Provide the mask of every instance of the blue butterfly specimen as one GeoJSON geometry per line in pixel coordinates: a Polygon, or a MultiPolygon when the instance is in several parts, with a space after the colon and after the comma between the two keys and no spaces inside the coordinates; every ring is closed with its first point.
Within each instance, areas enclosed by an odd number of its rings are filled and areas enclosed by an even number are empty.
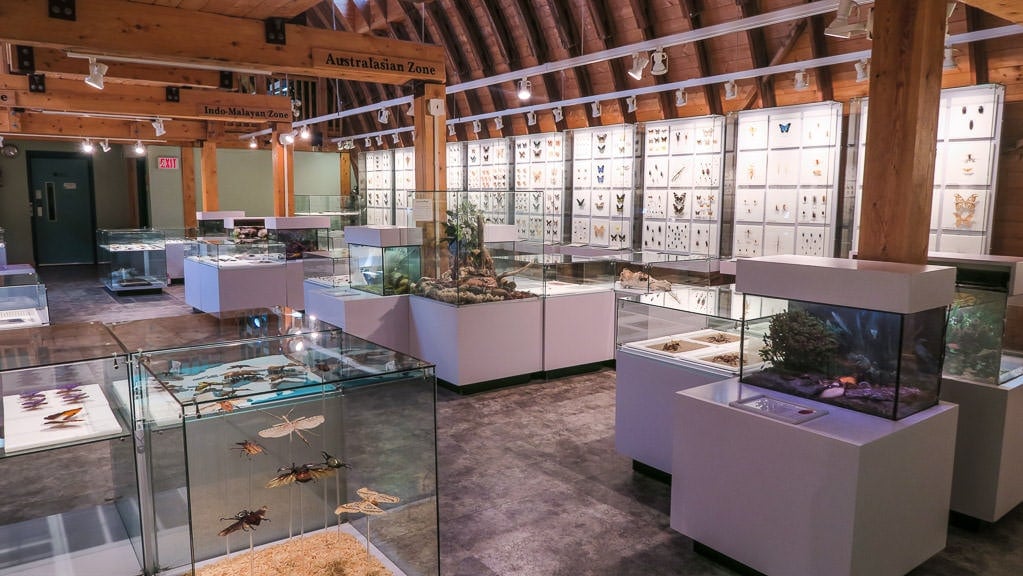
{"type": "Polygon", "coordinates": [[[790,129],[791,126],[791,122],[784,124],[779,124],[779,129],[781,133],[788,133],[790,129]]]}

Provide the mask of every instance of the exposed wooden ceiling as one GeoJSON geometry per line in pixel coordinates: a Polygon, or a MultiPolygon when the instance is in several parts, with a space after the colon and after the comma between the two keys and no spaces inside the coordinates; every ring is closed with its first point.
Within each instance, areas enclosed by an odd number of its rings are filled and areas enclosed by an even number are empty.
{"type": "MultiPolygon", "coordinates": [[[[244,18],[253,22],[275,17],[312,28],[360,34],[384,41],[400,40],[441,46],[448,86],[502,74],[805,4],[808,0],[334,0],[131,0],[132,4],[153,5],[155,11],[171,8],[193,12],[196,23],[216,17],[244,18]]],[[[631,58],[617,58],[531,77],[534,104],[662,84],[870,49],[869,39],[839,39],[823,34],[833,12],[667,47],[668,73],[651,77],[648,68],[640,81],[627,75],[631,58]]],[[[528,127],[523,114],[509,116],[500,130],[488,121],[477,136],[464,124],[456,125],[456,138],[491,137],[623,122],[637,122],[824,100],[848,101],[867,94],[867,82],[858,82],[851,63],[809,70],[810,89],[796,91],[791,74],[740,81],[738,99],[725,99],[720,85],[707,85],[688,92],[688,105],[678,108],[670,91],[638,96],[636,112],[628,112],[625,100],[604,101],[600,118],[591,117],[588,105],[567,107],[562,121],[556,121],[550,112],[540,112],[538,124],[528,127]]],[[[955,47],[959,50],[959,69],[943,74],[945,87],[988,82],[1006,83],[1008,100],[1023,100],[1023,35],[955,47]]],[[[360,107],[414,93],[416,80],[400,85],[358,81],[317,80],[315,69],[304,75],[291,72],[291,78],[310,78],[316,98],[302,110],[304,118],[360,107]]],[[[166,69],[111,62],[110,82],[157,86],[176,85],[215,90],[216,73],[184,69],[169,75],[166,69]]],[[[969,0],[970,6],[960,4],[949,21],[952,34],[1006,25],[1004,18],[1023,23],[1023,8],[1017,0],[969,0]]],[[[514,81],[447,95],[448,115],[454,119],[519,107],[514,81]]],[[[402,110],[393,109],[389,123],[380,123],[375,112],[357,115],[329,125],[327,136],[351,135],[413,125],[402,110]]],[[[78,80],[84,77],[84,62],[67,60],[59,50],[36,47],[37,66],[49,77],[78,80]]],[[[189,35],[213,34],[208,27],[184,26],[174,32],[182,45],[190,40],[189,35]]],[[[132,23],[122,15],[109,17],[129,35],[132,23]]],[[[402,134],[396,144],[385,138],[385,146],[410,145],[409,134],[402,134]]],[[[208,138],[233,132],[220,128],[207,131],[208,138]]],[[[168,54],[178,54],[182,49],[168,45],[168,54]]],[[[194,127],[184,132],[183,137],[194,138],[194,127]]],[[[866,18],[866,6],[854,18],[866,18]]],[[[266,50],[260,41],[258,46],[242,48],[266,50]]],[[[233,30],[224,30],[223,35],[236,36],[233,30]]],[[[0,111],[0,133],[5,127],[0,111]]]]}

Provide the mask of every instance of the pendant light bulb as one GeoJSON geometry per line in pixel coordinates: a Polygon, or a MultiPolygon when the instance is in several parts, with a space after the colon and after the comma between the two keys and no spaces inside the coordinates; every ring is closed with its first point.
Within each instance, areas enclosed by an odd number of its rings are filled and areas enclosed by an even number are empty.
{"type": "Polygon", "coordinates": [[[522,78],[518,83],[518,88],[517,95],[520,100],[526,100],[530,99],[532,94],[531,89],[531,82],[526,78],[522,78]]]}
{"type": "Polygon", "coordinates": [[[81,147],[83,152],[88,153],[92,153],[94,150],[94,146],[91,139],[86,138],[82,143],[81,147]]]}
{"type": "Polygon", "coordinates": [[[307,126],[302,126],[299,133],[300,138],[304,140],[311,140],[311,132],[307,126]]]}
{"type": "Polygon", "coordinates": [[[145,154],[146,149],[141,140],[137,140],[134,149],[135,154],[140,156],[145,154]]]}

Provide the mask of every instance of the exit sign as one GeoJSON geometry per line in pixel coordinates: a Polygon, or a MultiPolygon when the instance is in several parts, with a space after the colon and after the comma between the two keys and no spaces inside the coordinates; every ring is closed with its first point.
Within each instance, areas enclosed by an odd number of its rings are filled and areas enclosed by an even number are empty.
{"type": "Polygon", "coordinates": [[[158,157],[158,169],[177,170],[179,167],[179,159],[176,157],[158,157]]]}

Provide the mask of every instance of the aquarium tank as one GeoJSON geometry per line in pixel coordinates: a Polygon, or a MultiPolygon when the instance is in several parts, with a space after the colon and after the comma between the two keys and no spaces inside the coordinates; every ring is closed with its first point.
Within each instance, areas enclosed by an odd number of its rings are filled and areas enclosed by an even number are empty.
{"type": "Polygon", "coordinates": [[[419,246],[398,246],[380,247],[349,244],[350,256],[349,262],[351,287],[356,289],[385,296],[409,294],[411,285],[420,279],[421,261],[421,251],[419,246]]]}
{"type": "Polygon", "coordinates": [[[764,363],[763,368],[755,371],[743,371],[740,378],[742,382],[894,420],[901,419],[937,404],[941,378],[946,310],[943,306],[912,313],[885,312],[849,307],[790,300],[789,309],[772,317],[757,354],[764,363]]]}

